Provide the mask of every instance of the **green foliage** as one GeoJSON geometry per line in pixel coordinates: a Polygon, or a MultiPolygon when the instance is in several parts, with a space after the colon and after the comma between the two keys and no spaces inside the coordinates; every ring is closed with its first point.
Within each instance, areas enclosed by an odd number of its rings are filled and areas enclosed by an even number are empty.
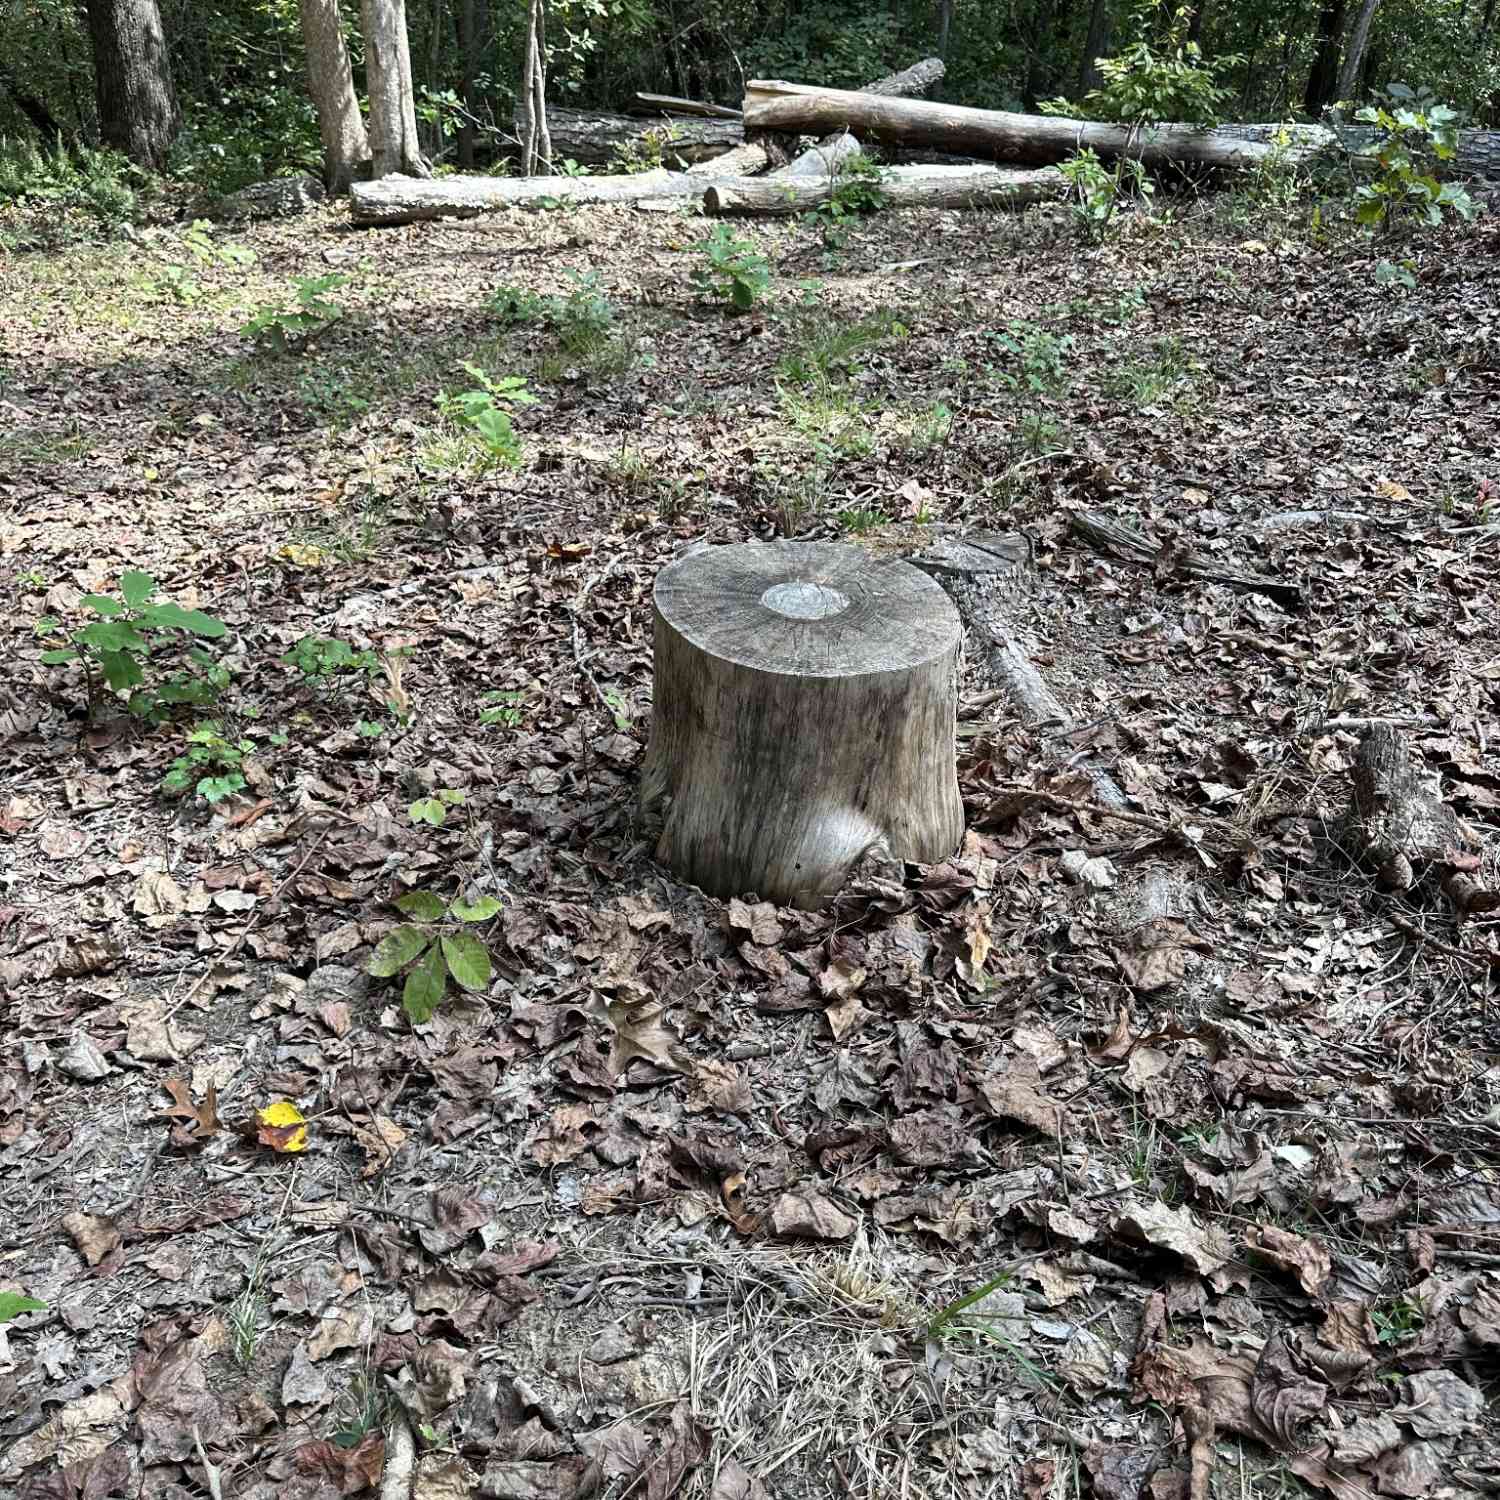
{"type": "Polygon", "coordinates": [[[337,638],[327,638],[308,635],[301,638],[279,661],[298,670],[308,683],[325,680],[342,673],[358,672],[373,673],[381,669],[379,659],[375,651],[357,650],[348,642],[337,638]]]}
{"type": "Polygon", "coordinates": [[[992,343],[1008,357],[1012,368],[990,372],[1002,388],[1029,392],[1038,396],[1056,395],[1065,392],[1070,382],[1065,365],[1076,343],[1071,335],[1057,335],[1028,322],[1013,319],[1003,331],[993,331],[989,336],[992,343]]]}
{"type": "Polygon", "coordinates": [[[74,632],[52,617],[39,618],[34,627],[38,637],[61,635],[68,644],[41,652],[40,661],[50,666],[78,660],[84,668],[90,714],[97,703],[99,678],[114,693],[127,695],[131,713],[154,718],[175,704],[206,704],[217,698],[229,682],[227,671],[205,652],[188,648],[186,656],[204,671],[174,673],[149,686],[145,673],[152,654],[189,636],[217,639],[227,634],[223,622],[205,613],[157,597],[157,581],[145,572],[127,571],[120,577],[120,597],[88,594],[79,602],[97,618],[74,632]]]}
{"type": "Polygon", "coordinates": [[[770,273],[768,262],[749,241],[736,237],[727,224],[720,224],[697,248],[707,264],[693,270],[690,276],[691,284],[706,298],[727,303],[735,313],[751,310],[769,285],[770,273]]]}
{"type": "Polygon", "coordinates": [[[648,128],[637,137],[616,144],[612,150],[612,166],[615,173],[638,174],[663,168],[671,147],[682,135],[678,126],[669,123],[661,126],[648,128]]]}
{"type": "Polygon", "coordinates": [[[849,507],[839,511],[838,520],[841,527],[848,534],[863,535],[889,523],[890,518],[882,511],[876,508],[858,507],[849,507]]]}
{"type": "Polygon", "coordinates": [[[796,324],[797,338],[777,362],[776,371],[777,379],[798,386],[826,385],[842,380],[859,369],[863,359],[887,340],[907,338],[909,330],[892,309],[881,309],[864,318],[851,322],[845,318],[817,313],[799,314],[796,324]]]}
{"type": "Polygon", "coordinates": [[[835,0],[820,5],[764,12],[764,22],[744,48],[745,77],[795,79],[812,85],[854,88],[902,66],[912,56],[923,56],[920,42],[906,40],[897,10],[856,4],[851,0],[835,0]]]}
{"type": "Polygon", "coordinates": [[[22,1294],[8,1291],[0,1293],[0,1327],[27,1312],[47,1310],[47,1303],[22,1294]]]}
{"type": "Polygon", "coordinates": [[[1208,126],[1218,122],[1221,109],[1233,94],[1224,77],[1245,61],[1240,55],[1226,54],[1206,62],[1197,43],[1186,39],[1192,12],[1186,7],[1175,10],[1163,39],[1151,40],[1161,11],[1155,0],[1145,0],[1132,8],[1136,38],[1113,56],[1096,59],[1096,65],[1103,82],[1076,105],[1062,98],[1045,101],[1040,107],[1043,113],[1136,125],[1161,122],[1181,122],[1208,126]]]}
{"type": "Polygon", "coordinates": [[[803,217],[804,222],[820,229],[825,243],[836,249],[846,242],[848,222],[856,217],[882,210],[889,201],[881,185],[884,179],[883,169],[871,158],[860,151],[839,163],[833,175],[830,194],[827,200],[808,211],[803,217]]]}
{"type": "Polygon", "coordinates": [[[1379,174],[1356,190],[1356,216],[1359,223],[1388,232],[1403,221],[1416,219],[1431,225],[1441,224],[1446,212],[1468,220],[1476,211],[1472,199],[1459,182],[1439,182],[1437,168],[1456,157],[1460,116],[1457,111],[1401,84],[1392,84],[1386,92],[1384,103],[1357,111],[1356,121],[1376,127],[1380,139],[1373,155],[1379,174]]]}
{"type": "Polygon", "coordinates": [[[0,137],[0,205],[11,205],[21,217],[17,228],[0,237],[0,247],[29,248],[60,245],[115,232],[140,218],[144,200],[151,195],[152,180],[116,151],[79,146],[68,152],[43,152],[33,141],[0,137]]]}
{"type": "Polygon", "coordinates": [[[247,247],[234,243],[216,243],[212,237],[214,227],[209,220],[197,219],[176,237],[186,259],[167,263],[147,282],[153,291],[182,304],[193,304],[203,296],[203,288],[194,269],[216,266],[240,267],[252,264],[257,256],[247,247]]]}
{"type": "Polygon", "coordinates": [[[408,816],[413,823],[424,823],[436,827],[443,826],[446,821],[448,808],[463,805],[466,799],[463,791],[453,788],[441,788],[436,790],[433,796],[416,800],[408,806],[408,816]]]}
{"type": "Polygon", "coordinates": [[[479,718],[482,725],[500,725],[510,728],[518,727],[522,721],[522,705],[527,697],[523,691],[501,691],[497,690],[484,693],[479,700],[482,705],[479,718]]]}
{"type": "Polygon", "coordinates": [[[393,904],[410,920],[387,933],[378,944],[368,964],[368,972],[375,978],[395,978],[404,972],[403,1007],[414,1025],[429,1021],[446,994],[449,977],[462,989],[481,994],[489,988],[492,971],[491,956],[483,941],[467,928],[487,922],[499,913],[502,903],[492,896],[459,897],[447,903],[429,890],[416,890],[398,897],[393,904]]]}
{"type": "Polygon", "coordinates": [[[1058,169],[1071,186],[1070,203],[1075,218],[1088,237],[1099,243],[1106,239],[1117,209],[1124,200],[1146,201],[1154,194],[1155,188],[1141,162],[1133,158],[1120,157],[1113,172],[1105,168],[1092,148],[1086,148],[1060,164],[1058,169]]]}
{"type": "MultiPolygon", "coordinates": [[[[294,8],[287,16],[286,40],[278,55],[244,67],[232,81],[185,103],[183,127],[174,143],[170,164],[172,174],[196,183],[209,194],[222,195],[258,181],[290,173],[320,174],[321,149],[317,117],[305,84],[305,68],[294,8]]],[[[256,0],[268,11],[277,9],[277,0],[256,0]]]]}
{"type": "Polygon", "coordinates": [[[189,747],[183,755],[176,758],[160,783],[163,794],[169,797],[180,797],[192,791],[211,806],[245,787],[246,783],[241,768],[245,756],[254,752],[254,743],[248,739],[232,741],[226,737],[220,724],[207,721],[194,726],[187,737],[189,747]]]}
{"type": "Polygon", "coordinates": [[[242,335],[279,352],[305,344],[343,317],[343,307],[327,295],[348,283],[349,277],[341,273],[328,273],[320,276],[291,279],[291,298],[261,306],[239,330],[242,335]]]}
{"type": "Polygon", "coordinates": [[[1105,382],[1107,391],[1114,396],[1132,401],[1142,407],[1153,406],[1172,393],[1190,387],[1200,376],[1201,368],[1190,358],[1179,339],[1169,336],[1156,340],[1153,358],[1148,361],[1131,361],[1113,371],[1105,382]]]}
{"type": "Polygon", "coordinates": [[[484,448],[491,463],[510,468],[518,468],[522,458],[522,444],[513,427],[509,413],[504,408],[509,405],[535,405],[537,398],[530,393],[522,377],[510,376],[492,380],[481,368],[464,361],[463,368],[477,383],[475,388],[454,393],[439,392],[437,406],[445,418],[472,434],[484,448]]]}

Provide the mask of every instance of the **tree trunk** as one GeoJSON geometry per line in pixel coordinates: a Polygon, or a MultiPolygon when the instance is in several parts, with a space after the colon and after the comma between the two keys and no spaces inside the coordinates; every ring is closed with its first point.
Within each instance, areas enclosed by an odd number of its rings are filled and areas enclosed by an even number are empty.
{"type": "Polygon", "coordinates": [[[638,91],[635,96],[637,103],[652,113],[681,114],[713,119],[740,120],[743,113],[738,109],[686,98],[638,91]]]}
{"type": "MultiPolygon", "coordinates": [[[[1319,151],[1336,149],[1341,141],[1356,152],[1372,151],[1379,141],[1379,131],[1360,125],[1342,126],[1337,136],[1325,127],[1268,123],[1217,126],[1213,135],[1267,144],[1275,142],[1284,131],[1290,136],[1293,159],[1306,159],[1319,151]]],[[[1459,132],[1456,156],[1450,165],[1455,176],[1500,179],[1500,130],[1464,130],[1459,132]]]]}
{"type": "Polygon", "coordinates": [[[479,66],[481,30],[476,12],[476,0],[458,0],[454,13],[460,69],[460,95],[466,116],[459,124],[457,134],[457,158],[460,168],[469,169],[475,165],[475,127],[478,99],[474,79],[479,66]]]}
{"type": "Polygon", "coordinates": [[[1372,23],[1380,0],[1362,0],[1346,46],[1337,81],[1336,97],[1340,102],[1354,99],[1357,83],[1369,40],[1372,23]]]}
{"type": "Polygon", "coordinates": [[[157,0],[85,0],[93,53],[99,124],[102,140],[150,171],[163,169],[180,120],[157,0]]]}
{"type": "Polygon", "coordinates": [[[548,125],[545,85],[544,0],[530,0],[521,85],[518,97],[522,120],[521,145],[521,169],[524,176],[535,176],[539,165],[550,175],[552,164],[552,143],[548,125]]]}
{"type": "Polygon", "coordinates": [[[701,178],[712,177],[750,177],[763,170],[769,163],[769,154],[762,145],[747,142],[711,159],[695,163],[687,169],[688,174],[701,178]]]}
{"type": "Polygon", "coordinates": [[[472,216],[509,207],[545,207],[561,203],[582,204],[676,198],[699,200],[714,179],[680,172],[656,171],[623,176],[506,178],[482,176],[452,176],[423,180],[396,175],[375,181],[354,183],[350,194],[353,223],[368,226],[472,216]]]}
{"type": "Polygon", "coordinates": [[[0,62],[0,86],[10,97],[17,110],[26,118],[40,136],[43,151],[49,154],[59,151],[61,128],[45,103],[18,81],[4,64],[0,62]]]}
{"type": "Polygon", "coordinates": [[[1091,147],[1107,158],[1127,153],[1152,167],[1185,164],[1232,171],[1264,161],[1270,150],[1265,146],[1189,126],[1165,125],[1136,130],[1125,126],[995,111],[759,80],[748,83],[744,103],[746,133],[762,130],[823,135],[844,127],[862,138],[900,146],[917,145],[1023,163],[1044,164],[1063,160],[1081,148],[1091,147]]]}
{"type": "Polygon", "coordinates": [[[964,818],[955,774],[956,680],[961,631],[956,610],[933,580],[900,561],[877,561],[860,548],[837,544],[784,542],[706,548],[665,567],[656,580],[653,718],[641,789],[642,820],[657,837],[657,858],[684,878],[721,897],[751,893],[782,903],[815,909],[838,891],[855,862],[876,848],[899,860],[928,863],[948,857],[961,839],[964,818]]]}
{"type": "Polygon", "coordinates": [[[895,73],[876,80],[862,87],[861,92],[893,97],[914,97],[927,93],[944,79],[946,70],[943,60],[937,57],[928,58],[895,73]]]}
{"type": "MultiPolygon", "coordinates": [[[[880,188],[891,207],[974,208],[1019,208],[1031,203],[1060,200],[1066,190],[1066,183],[1055,170],[1017,171],[987,167],[927,166],[889,169],[883,177],[880,188]]],[[[837,186],[837,178],[821,177],[776,178],[772,177],[724,180],[709,187],[702,202],[706,214],[728,216],[792,216],[829,200],[837,186]]]]}
{"type": "Polygon", "coordinates": [[[1316,117],[1335,96],[1345,12],[1345,0],[1324,0],[1318,23],[1318,46],[1308,79],[1304,102],[1305,113],[1316,117]]]}
{"type": "Polygon", "coordinates": [[[323,152],[323,178],[325,187],[333,194],[346,193],[362,165],[370,160],[370,146],[353,85],[350,60],[344,36],[337,0],[299,0],[299,12],[307,59],[309,89],[318,116],[323,152]]]}
{"type": "Polygon", "coordinates": [[[1080,96],[1097,87],[1100,79],[1097,63],[1098,58],[1105,54],[1109,44],[1111,21],[1108,0],[1093,0],[1078,77],[1077,91],[1080,96]]]}
{"type": "Polygon", "coordinates": [[[802,178],[826,177],[837,173],[848,160],[863,153],[859,140],[847,132],[841,131],[828,137],[784,166],[768,174],[772,180],[783,180],[789,177],[802,178]]]}
{"type": "Polygon", "coordinates": [[[373,175],[378,178],[395,173],[427,177],[431,168],[421,153],[417,128],[405,0],[362,0],[361,8],[369,102],[369,134],[373,175]]]}
{"type": "MultiPolygon", "coordinates": [[[[431,0],[432,8],[428,38],[428,49],[427,88],[434,93],[439,92],[444,18],[443,0],[431,0]]],[[[430,155],[433,162],[441,159],[444,150],[445,128],[444,113],[440,110],[436,110],[430,126],[430,155]]]]}

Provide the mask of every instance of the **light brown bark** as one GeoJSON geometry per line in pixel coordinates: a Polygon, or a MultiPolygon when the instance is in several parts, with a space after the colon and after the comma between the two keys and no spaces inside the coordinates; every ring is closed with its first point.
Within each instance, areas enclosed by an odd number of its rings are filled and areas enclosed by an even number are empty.
{"type": "Polygon", "coordinates": [[[369,135],[373,176],[379,178],[396,172],[426,178],[431,169],[421,152],[415,113],[414,89],[404,0],[362,0],[361,8],[369,102],[369,135]]]}
{"type": "Polygon", "coordinates": [[[370,158],[369,140],[353,86],[351,67],[337,0],[299,0],[299,15],[307,59],[309,90],[318,116],[323,152],[323,184],[334,194],[346,193],[359,170],[370,158]]]}

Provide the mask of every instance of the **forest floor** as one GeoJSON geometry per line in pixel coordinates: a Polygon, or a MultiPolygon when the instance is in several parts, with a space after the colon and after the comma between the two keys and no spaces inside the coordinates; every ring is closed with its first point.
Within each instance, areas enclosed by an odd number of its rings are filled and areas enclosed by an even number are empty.
{"type": "MultiPolygon", "coordinates": [[[[1393,716],[1496,870],[1500,824],[1500,233],[1493,218],[1390,249],[1226,196],[1089,247],[1055,213],[896,213],[854,225],[838,248],[801,223],[743,230],[772,263],[770,292],[742,317],[697,298],[701,220],[605,208],[359,233],[328,214],[214,234],[200,262],[177,229],[0,260],[0,572],[7,601],[0,680],[0,1289],[44,1303],[0,1328],[0,1492],[27,1497],[326,1497],[380,1489],[415,1435],[417,1497],[799,1497],[1475,1496],[1500,1488],[1500,921],[1457,918],[1430,884],[1386,891],[1338,847],[1361,719],[1393,716]],[[793,535],[901,545],[939,526],[1025,532],[1036,562],[1023,614],[1042,673],[1083,730],[1065,740],[1023,727],[972,660],[963,686],[959,770],[970,832],[952,861],[850,889],[820,915],[706,898],[656,865],[634,822],[633,789],[651,718],[651,579],[684,546],[793,535]],[[77,629],[129,571],[228,627],[207,646],[230,674],[217,703],[132,717],[34,631],[43,616],[77,629]],[[469,899],[493,974],[416,1025],[368,960],[416,891],[469,899]],[[495,468],[435,401],[474,384],[462,363],[529,381],[519,469],[495,468]],[[291,353],[258,348],[237,329],[298,277],[338,274],[339,319],[291,353]],[[1090,882],[1164,869],[1192,896],[1180,918],[1132,930],[1090,882]],[[1083,510],[1115,516],[1167,545],[1154,567],[1100,554],[1070,523],[1083,510]],[[1186,549],[1298,586],[1301,608],[1173,566],[1186,549]],[[201,776],[245,783],[216,802],[163,795],[163,775],[195,748],[201,776]],[[1081,759],[1103,763],[1131,798],[1132,821],[1091,805],[1081,759]]],[[[171,647],[147,662],[147,688],[179,667],[171,647]]]]}

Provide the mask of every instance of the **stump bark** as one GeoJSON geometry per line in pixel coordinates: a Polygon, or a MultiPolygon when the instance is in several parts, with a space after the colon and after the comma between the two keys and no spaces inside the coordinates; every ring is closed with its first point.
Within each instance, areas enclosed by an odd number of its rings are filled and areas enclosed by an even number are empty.
{"type": "Polygon", "coordinates": [[[961,629],[956,609],[938,585],[916,568],[839,544],[785,542],[705,548],[665,567],[654,584],[655,670],[652,734],[643,772],[641,810],[662,863],[715,896],[751,893],[785,904],[813,909],[838,891],[853,863],[875,845],[903,860],[928,863],[950,856],[962,835],[963,817],[956,776],[956,685],[961,629]]]}

